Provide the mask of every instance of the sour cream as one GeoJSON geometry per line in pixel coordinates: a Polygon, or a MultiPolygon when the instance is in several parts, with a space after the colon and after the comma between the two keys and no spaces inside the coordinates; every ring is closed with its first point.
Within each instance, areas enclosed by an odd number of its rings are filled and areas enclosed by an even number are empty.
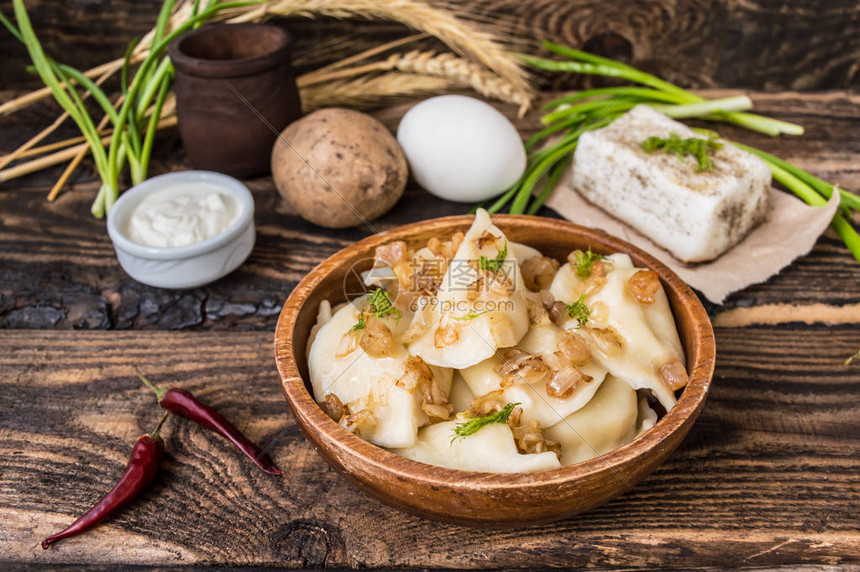
{"type": "Polygon", "coordinates": [[[217,191],[210,185],[203,183],[185,183],[169,187],[151,193],[136,206],[129,217],[125,234],[130,240],[143,246],[160,247],[178,247],[198,243],[213,237],[223,232],[237,220],[239,213],[237,202],[232,196],[217,191]]]}

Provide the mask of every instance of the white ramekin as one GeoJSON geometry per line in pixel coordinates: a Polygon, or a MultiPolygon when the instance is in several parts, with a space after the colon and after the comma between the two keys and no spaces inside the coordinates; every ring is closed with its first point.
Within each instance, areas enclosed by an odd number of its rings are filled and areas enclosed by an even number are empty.
{"type": "Polygon", "coordinates": [[[191,288],[210,283],[230,273],[243,263],[251,253],[255,243],[254,200],[248,188],[238,180],[223,174],[207,171],[182,171],[165,174],[151,178],[123,193],[110,210],[107,222],[108,233],[113,243],[120,265],[131,277],[140,282],[155,287],[176,289],[191,288]],[[219,191],[230,195],[236,200],[239,210],[239,215],[234,223],[217,235],[199,243],[177,247],[151,247],[132,242],[124,233],[130,216],[136,206],[150,193],[168,187],[180,186],[184,183],[204,183],[219,191]]]}

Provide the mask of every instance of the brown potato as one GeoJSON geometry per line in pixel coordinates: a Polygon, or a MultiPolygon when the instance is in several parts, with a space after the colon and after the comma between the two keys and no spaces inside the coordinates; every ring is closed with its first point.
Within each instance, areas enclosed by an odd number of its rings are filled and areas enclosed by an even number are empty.
{"type": "Polygon", "coordinates": [[[289,125],[277,140],[272,152],[272,174],[279,193],[302,217],[318,225],[331,228],[349,227],[377,218],[389,210],[402,195],[407,181],[408,169],[406,158],[396,140],[380,122],[365,114],[348,109],[330,108],[317,111],[289,125]]]}

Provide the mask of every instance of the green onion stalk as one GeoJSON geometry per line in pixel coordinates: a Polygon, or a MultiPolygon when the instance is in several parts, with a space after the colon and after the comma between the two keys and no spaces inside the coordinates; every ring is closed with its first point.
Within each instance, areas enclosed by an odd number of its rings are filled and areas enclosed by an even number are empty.
{"type": "Polygon", "coordinates": [[[146,179],[158,123],[174,77],[174,67],[164,52],[171,41],[187,30],[197,28],[221,10],[260,4],[263,0],[218,3],[217,0],[210,0],[201,8],[200,0],[194,1],[190,18],[170,30],[170,20],[176,0],[165,0],[161,8],[154,28],[152,44],[148,55],[140,64],[133,76],[129,79],[129,64],[136,42],[129,44],[121,71],[122,104],[116,109],[105,92],[76,68],[56,62],[46,54],[35,32],[24,4],[24,0],[13,0],[15,24],[0,12],[0,22],[27,48],[35,71],[50,90],[54,98],[76,124],[90,148],[101,182],[101,186],[91,209],[94,216],[101,218],[108,212],[118,197],[122,175],[127,163],[132,185],[138,184],[146,179]],[[78,87],[89,93],[108,119],[113,132],[108,146],[103,145],[97,128],[78,91],[78,87]]]}
{"type": "MultiPolygon", "coordinates": [[[[530,67],[544,71],[580,73],[616,78],[630,82],[629,86],[607,87],[579,91],[554,100],[542,106],[547,113],[540,120],[545,127],[527,140],[528,166],[518,181],[486,209],[492,213],[507,211],[513,214],[536,214],[549,197],[571,161],[580,137],[585,132],[605,126],[637,105],[644,104],[674,119],[700,119],[734,124],[769,136],[803,135],[803,128],[795,124],[751,113],[752,103],[748,97],[740,96],[711,100],[690,92],[654,76],[617,61],[545,41],[544,48],[567,59],[560,61],[524,55],[519,56],[530,67]],[[545,140],[551,137],[555,138],[547,144],[545,140]]],[[[860,198],[770,154],[738,143],[732,143],[737,147],[756,155],[768,165],[775,180],[809,205],[822,206],[837,192],[840,198],[840,213],[836,214],[831,224],[856,259],[860,262],[860,237],[850,222],[853,212],[860,210],[860,198]]],[[[711,131],[698,129],[704,133],[717,135],[711,131]]]]}

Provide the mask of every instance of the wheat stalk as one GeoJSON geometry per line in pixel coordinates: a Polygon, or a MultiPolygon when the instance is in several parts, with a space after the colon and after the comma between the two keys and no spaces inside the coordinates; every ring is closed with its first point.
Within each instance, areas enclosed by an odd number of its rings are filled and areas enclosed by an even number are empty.
{"type": "MultiPolygon", "coordinates": [[[[0,116],[13,113],[30,105],[42,99],[53,96],[49,87],[43,87],[6,102],[0,105],[0,116]]],[[[125,58],[118,58],[82,72],[86,77],[91,78],[99,77],[102,82],[111,77],[121,70],[125,62],[125,58]]],[[[141,62],[148,56],[154,37],[154,28],[142,37],[130,54],[129,61],[130,66],[141,62]]],[[[168,28],[171,31],[191,16],[193,5],[193,0],[179,0],[176,4],[171,15],[168,28]]]]}
{"type": "Polygon", "coordinates": [[[518,90],[506,80],[487,70],[481,66],[450,53],[438,54],[432,51],[414,50],[406,54],[393,54],[385,60],[357,66],[329,71],[319,70],[302,76],[299,81],[300,87],[305,88],[317,84],[380,71],[400,71],[406,73],[445,78],[451,81],[455,86],[470,88],[486,97],[520,105],[520,115],[524,114],[530,102],[529,94],[518,90]]]}
{"type": "Polygon", "coordinates": [[[335,105],[361,107],[378,105],[381,99],[404,97],[435,93],[452,87],[451,82],[444,78],[397,72],[393,72],[372,76],[363,76],[348,80],[338,80],[306,88],[301,91],[302,107],[307,111],[335,105]]]}
{"type": "Polygon", "coordinates": [[[447,78],[455,81],[463,87],[470,87],[479,93],[487,97],[519,104],[524,112],[530,100],[528,92],[518,90],[516,86],[499,76],[488,72],[480,66],[449,53],[438,54],[414,50],[404,55],[394,54],[388,58],[387,63],[399,71],[410,73],[415,73],[447,78]]]}
{"type": "Polygon", "coordinates": [[[462,56],[479,63],[508,81],[518,90],[527,93],[530,89],[527,75],[513,54],[504,49],[494,36],[446,10],[437,8],[416,0],[307,0],[303,1],[289,0],[273,0],[250,9],[226,10],[215,17],[232,22],[243,22],[264,20],[274,16],[285,17],[294,16],[311,18],[322,16],[340,19],[349,18],[396,21],[416,30],[424,32],[436,37],[462,56]]]}
{"type": "MultiPolygon", "coordinates": [[[[438,38],[456,52],[496,73],[510,83],[515,91],[528,95],[531,91],[526,73],[514,56],[503,48],[493,35],[443,9],[435,8],[417,0],[274,0],[254,7],[236,8],[217,13],[211,20],[225,20],[232,23],[261,21],[276,16],[355,18],[395,21],[438,38]]],[[[51,95],[50,88],[41,88],[0,105],[0,115],[14,112],[51,95]]],[[[190,0],[178,0],[170,17],[169,29],[172,30],[191,16],[194,2],[190,0]]],[[[119,58],[83,72],[87,77],[112,76],[122,68],[124,60],[119,58]]],[[[149,53],[154,35],[153,29],[141,38],[131,55],[130,63],[140,63],[149,53]]]]}
{"type": "MultiPolygon", "coordinates": [[[[431,94],[456,88],[469,87],[485,96],[519,104],[521,113],[529,106],[531,93],[526,74],[516,58],[490,33],[470,23],[468,9],[461,16],[416,0],[273,0],[258,6],[230,9],[216,14],[211,20],[232,22],[257,22],[276,16],[351,18],[396,21],[422,33],[372,48],[329,65],[299,78],[303,108],[310,110],[329,105],[373,106],[388,98],[431,94]],[[383,61],[345,68],[429,35],[436,37],[460,55],[413,51],[404,55],[395,54],[383,61]],[[361,73],[371,73],[366,77],[355,77],[361,73]]],[[[72,139],[59,144],[43,146],[37,150],[46,152],[60,146],[63,150],[11,168],[0,167],[0,182],[73,158],[77,164],[83,154],[89,152],[89,145],[67,146],[78,142],[72,139]]],[[[50,89],[44,88],[0,104],[0,115],[13,112],[51,95],[50,89]]],[[[172,30],[191,17],[194,0],[177,0],[167,29],[172,30]]],[[[104,81],[122,68],[125,59],[119,58],[86,71],[84,75],[104,81]]],[[[154,37],[153,29],[138,42],[129,59],[133,65],[148,57],[154,37]]],[[[49,128],[29,142],[26,147],[0,158],[4,167],[16,159],[35,154],[31,148],[54,129],[49,128]]],[[[163,109],[158,128],[176,125],[175,100],[171,100],[163,109]]]]}

